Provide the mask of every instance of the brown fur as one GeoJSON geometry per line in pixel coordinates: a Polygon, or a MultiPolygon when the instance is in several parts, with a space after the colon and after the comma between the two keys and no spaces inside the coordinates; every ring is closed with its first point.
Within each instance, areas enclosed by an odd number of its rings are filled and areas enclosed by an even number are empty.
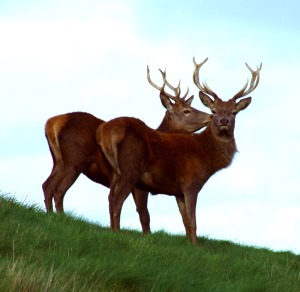
{"type": "Polygon", "coordinates": [[[64,194],[76,180],[81,173],[85,174],[89,178],[94,181],[108,187],[109,183],[108,177],[110,166],[97,147],[95,140],[95,132],[97,128],[103,121],[90,114],[82,112],[74,112],[53,117],[48,120],[45,127],[45,132],[53,160],[53,168],[51,174],[43,184],[43,188],[45,197],[45,203],[47,211],[52,211],[52,199],[54,198],[57,212],[63,212],[63,202],[64,194]]]}
{"type": "MultiPolygon", "coordinates": [[[[63,212],[63,199],[67,191],[73,184],[81,173],[85,174],[88,178],[107,187],[110,185],[109,180],[111,171],[111,167],[103,155],[102,151],[98,147],[95,136],[96,130],[104,121],[95,117],[91,114],[80,112],[74,112],[53,117],[48,120],[45,127],[45,133],[53,160],[53,168],[51,174],[43,184],[43,188],[46,208],[49,213],[53,211],[52,201],[54,197],[55,207],[58,212],[63,212]]],[[[174,104],[168,97],[162,94],[160,99],[167,110],[164,118],[158,130],[174,132],[186,132],[191,133],[203,127],[208,114],[199,111],[191,107],[192,97],[186,100],[178,98],[174,104]]],[[[147,192],[132,188],[137,210],[139,214],[143,232],[150,232],[150,218],[147,206],[147,192]]],[[[106,151],[114,151],[109,149],[106,151]]],[[[118,143],[118,141],[113,142],[118,143]]]]}
{"type": "Polygon", "coordinates": [[[196,217],[195,212],[198,193],[209,178],[219,170],[230,165],[236,150],[234,134],[235,117],[236,113],[250,105],[251,98],[246,98],[237,103],[232,99],[226,102],[217,98],[213,102],[205,93],[200,92],[200,97],[203,103],[213,111],[212,120],[207,128],[201,133],[191,135],[183,134],[167,134],[156,131],[148,127],[141,121],[137,119],[124,117],[115,119],[101,125],[97,130],[97,140],[108,160],[114,169],[113,178],[109,198],[113,230],[120,230],[120,214],[123,203],[134,185],[146,191],[175,196],[182,216],[186,231],[186,237],[196,243],[196,217]]]}

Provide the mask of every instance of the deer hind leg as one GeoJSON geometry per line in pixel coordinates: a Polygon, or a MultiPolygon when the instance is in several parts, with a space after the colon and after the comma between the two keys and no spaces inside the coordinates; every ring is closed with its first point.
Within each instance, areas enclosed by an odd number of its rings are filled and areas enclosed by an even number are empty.
{"type": "Polygon", "coordinates": [[[51,182],[54,178],[51,173],[50,175],[42,185],[43,190],[44,194],[44,201],[47,213],[52,213],[53,211],[53,203],[52,205],[53,193],[49,185],[51,184],[51,182]]]}
{"type": "MultiPolygon", "coordinates": [[[[110,199],[109,197],[111,215],[113,230],[120,230],[120,216],[122,207],[124,202],[132,190],[133,190],[136,183],[144,171],[146,146],[143,142],[136,138],[134,134],[130,134],[124,138],[125,133],[123,128],[122,130],[115,132],[116,136],[110,135],[113,137],[111,142],[112,142],[113,155],[116,165],[111,164],[114,169],[114,175],[119,177],[116,183],[111,184],[110,199]]],[[[106,148],[104,139],[103,139],[102,149],[106,148]]]]}
{"type": "Polygon", "coordinates": [[[114,220],[113,211],[114,197],[114,193],[115,187],[117,183],[120,178],[120,177],[117,173],[113,173],[110,179],[110,190],[108,198],[109,204],[110,222],[110,228],[113,232],[114,230],[114,220]]]}
{"type": "Polygon", "coordinates": [[[124,202],[129,195],[131,191],[132,191],[137,180],[138,179],[134,179],[134,176],[128,175],[130,176],[124,175],[123,176],[119,176],[119,178],[116,182],[112,187],[110,193],[109,198],[111,217],[112,223],[111,221],[112,230],[115,231],[119,231],[120,229],[120,222],[121,210],[124,202]]]}
{"type": "Polygon", "coordinates": [[[60,173],[60,179],[57,183],[55,187],[54,198],[56,211],[59,213],[63,213],[64,212],[63,205],[63,200],[65,195],[68,190],[74,183],[79,176],[80,172],[75,170],[73,166],[69,168],[64,170],[64,172],[60,173]]]}
{"type": "Polygon", "coordinates": [[[61,178],[61,177],[60,173],[63,168],[63,166],[58,164],[55,164],[51,172],[51,173],[44,183],[43,182],[42,187],[44,194],[44,201],[46,209],[48,213],[53,212],[53,207],[52,200],[53,200],[56,187],[59,182],[61,178]]]}
{"type": "Polygon", "coordinates": [[[121,181],[116,187],[113,200],[113,214],[114,230],[120,230],[120,220],[122,207],[125,200],[126,200],[130,193],[133,187],[133,185],[130,185],[125,183],[121,181]]]}
{"type": "Polygon", "coordinates": [[[133,196],[136,206],[136,211],[138,212],[142,228],[144,234],[146,234],[151,233],[150,226],[150,215],[147,207],[148,201],[148,197],[149,193],[145,191],[137,189],[134,189],[133,193],[132,191],[133,196]]]}
{"type": "Polygon", "coordinates": [[[184,196],[176,196],[176,201],[180,212],[182,217],[183,222],[186,232],[186,237],[189,241],[191,239],[190,237],[191,231],[190,226],[190,222],[189,218],[187,214],[186,205],[184,196]]]}
{"type": "Polygon", "coordinates": [[[56,166],[53,170],[50,175],[47,179],[42,185],[44,193],[45,201],[47,212],[53,212],[53,207],[52,202],[53,198],[55,202],[55,208],[57,212],[63,213],[63,199],[67,191],[76,180],[79,176],[80,172],[74,170],[74,168],[65,169],[62,167],[56,166]]]}

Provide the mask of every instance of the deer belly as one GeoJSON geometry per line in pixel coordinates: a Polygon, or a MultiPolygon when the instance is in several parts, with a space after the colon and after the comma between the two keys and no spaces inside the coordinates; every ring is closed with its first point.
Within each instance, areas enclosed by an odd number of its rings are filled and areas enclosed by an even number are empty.
{"type": "Polygon", "coordinates": [[[176,179],[174,179],[168,175],[167,175],[162,172],[155,173],[151,172],[144,172],[139,182],[143,185],[143,189],[149,191],[153,194],[161,194],[174,195],[178,195],[182,194],[182,189],[181,191],[180,184],[176,179]]]}

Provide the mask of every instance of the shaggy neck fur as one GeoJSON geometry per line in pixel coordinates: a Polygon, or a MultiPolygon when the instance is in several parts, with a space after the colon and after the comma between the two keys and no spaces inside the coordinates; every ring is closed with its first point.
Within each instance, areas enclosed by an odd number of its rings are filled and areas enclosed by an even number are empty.
{"type": "Polygon", "coordinates": [[[207,153],[208,161],[210,162],[211,168],[212,173],[214,173],[221,169],[228,167],[231,163],[233,159],[234,155],[237,151],[236,145],[234,136],[225,138],[214,135],[212,131],[212,125],[209,125],[202,133],[197,135],[199,140],[200,140],[204,151],[207,153]]]}

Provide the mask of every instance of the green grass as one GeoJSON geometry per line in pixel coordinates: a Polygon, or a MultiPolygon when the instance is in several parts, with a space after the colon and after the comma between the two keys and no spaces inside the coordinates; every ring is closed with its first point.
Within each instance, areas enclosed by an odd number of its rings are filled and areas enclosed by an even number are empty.
{"type": "Polygon", "coordinates": [[[269,250],[239,245],[226,241],[220,241],[203,238],[199,238],[199,245],[193,245],[187,242],[183,236],[172,236],[161,231],[144,237],[140,232],[129,230],[113,233],[108,229],[68,215],[48,214],[36,207],[17,203],[15,199],[2,195],[0,201],[0,291],[141,291],[285,291],[300,291],[300,256],[289,252],[273,252],[269,250]]]}

